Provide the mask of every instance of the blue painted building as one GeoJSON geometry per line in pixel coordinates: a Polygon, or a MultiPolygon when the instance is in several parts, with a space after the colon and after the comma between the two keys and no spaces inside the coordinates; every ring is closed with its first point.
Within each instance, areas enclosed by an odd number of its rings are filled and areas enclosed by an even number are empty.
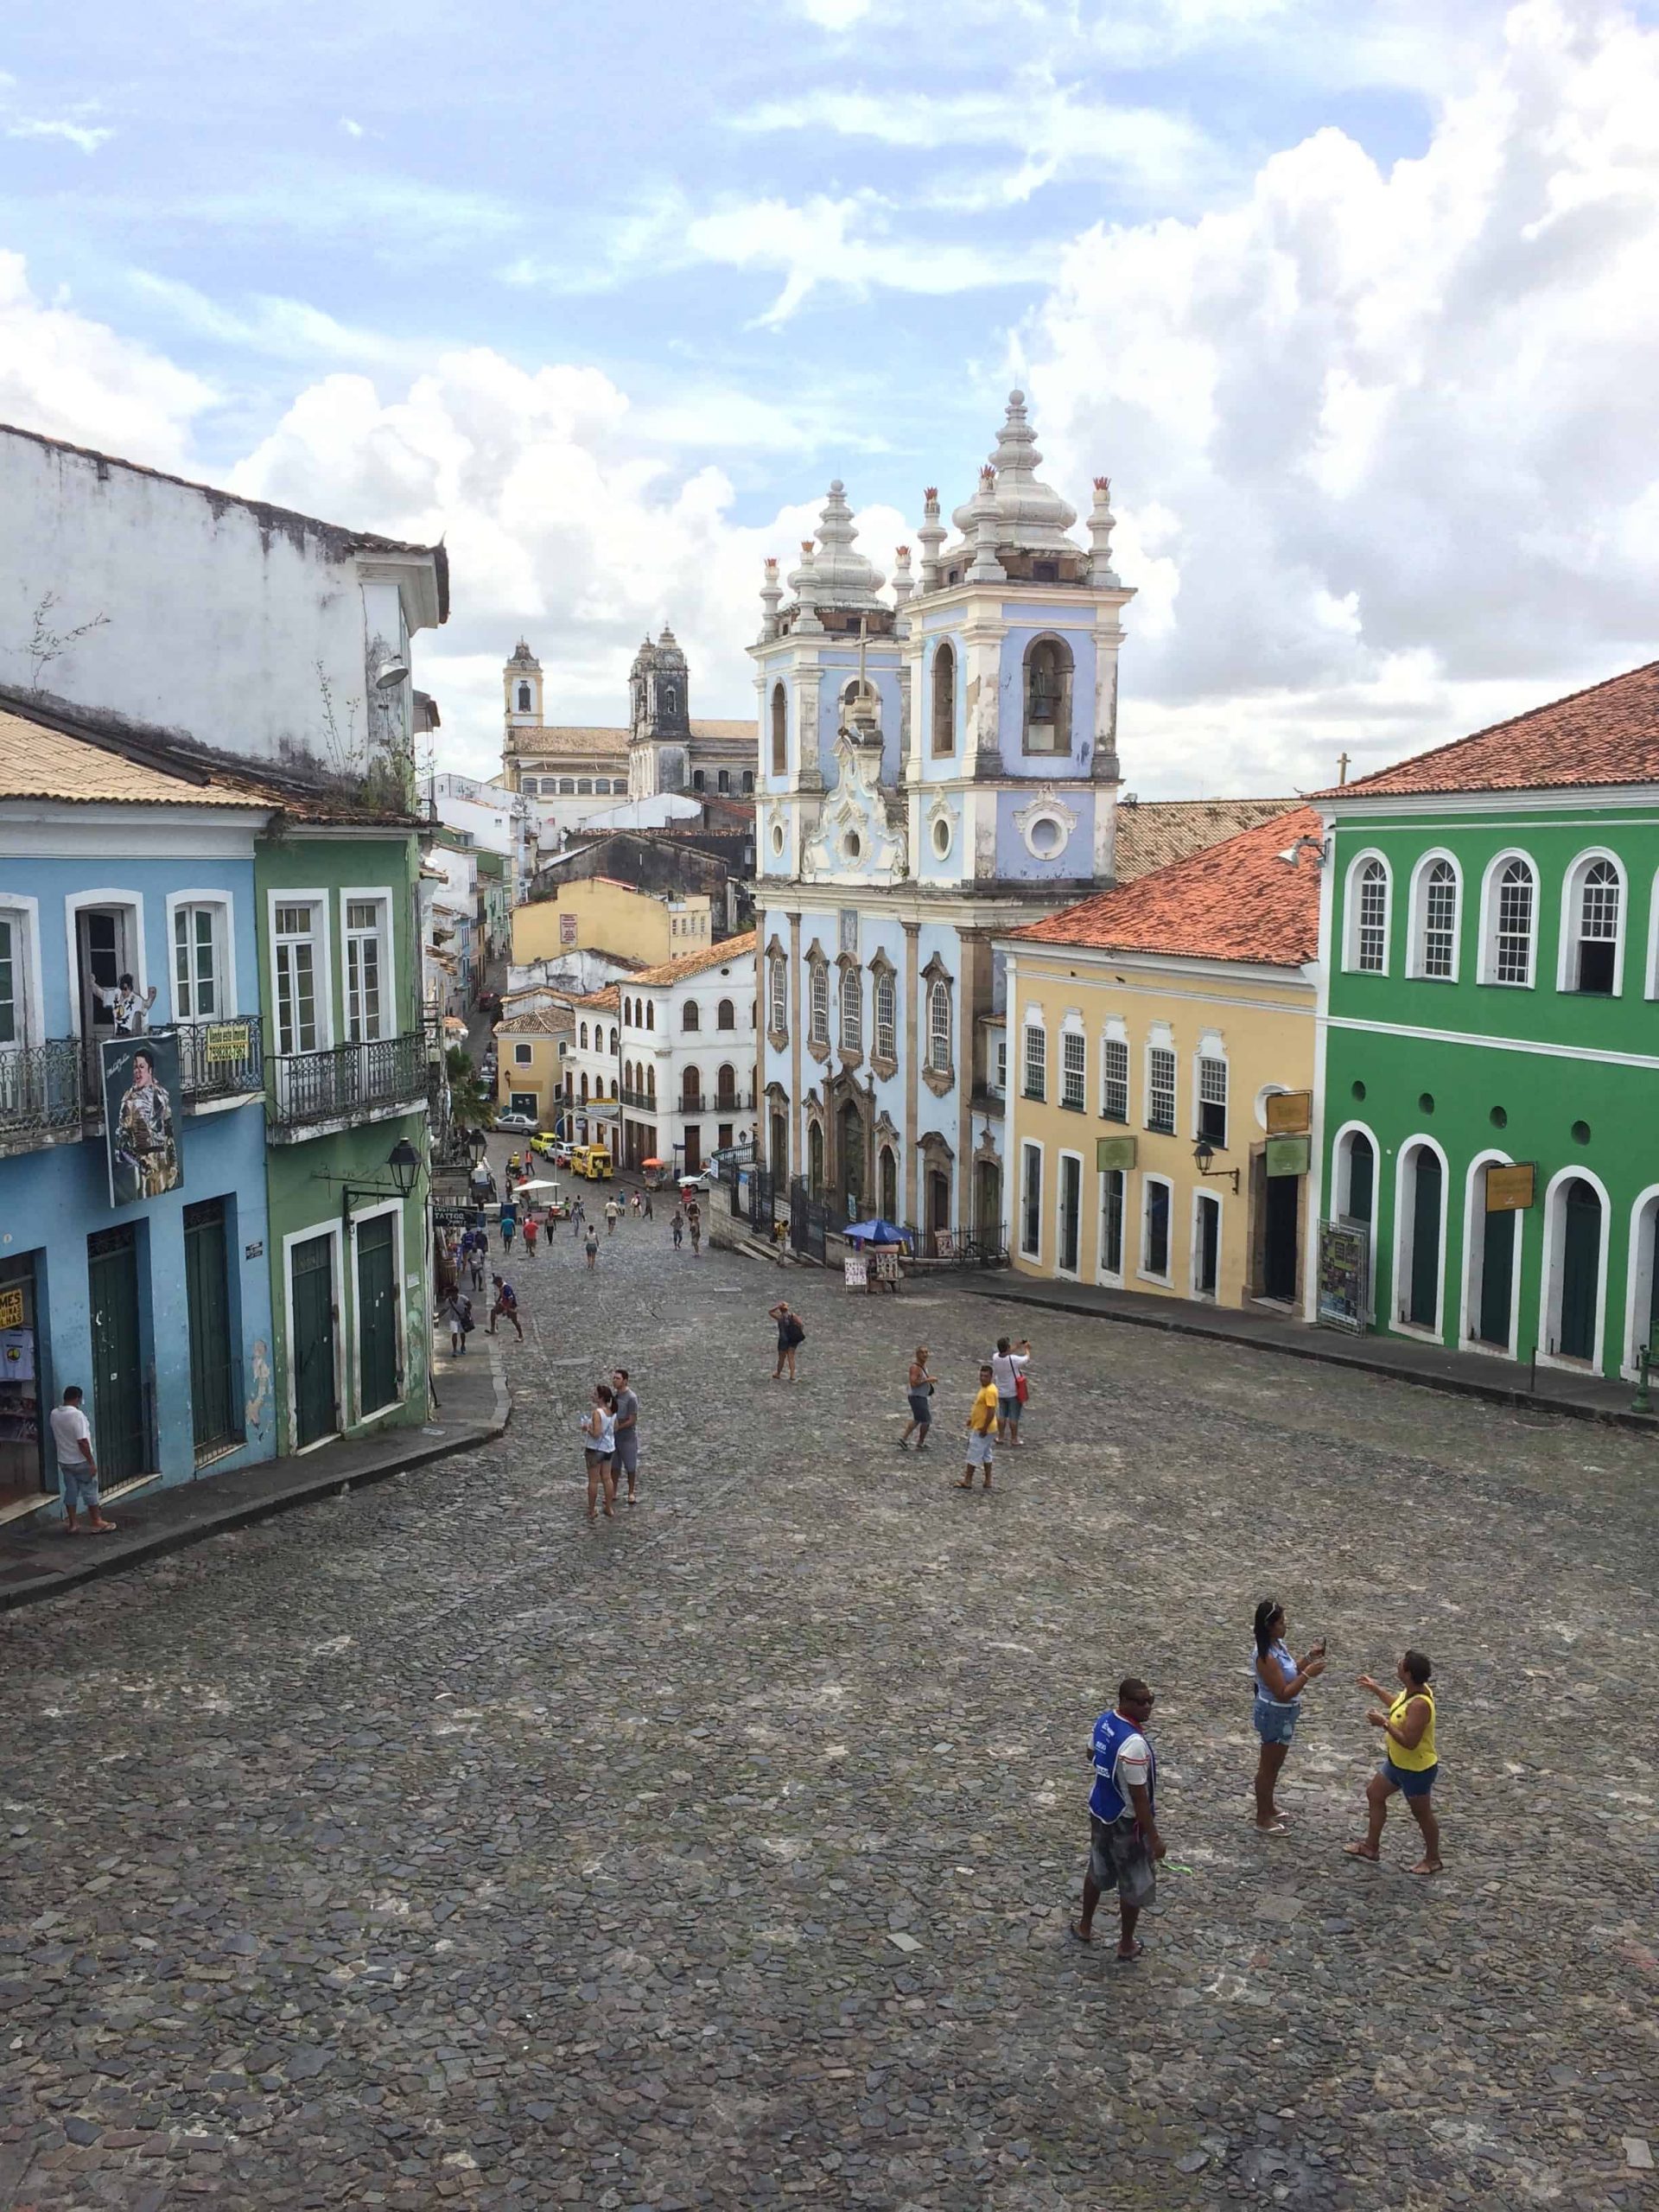
{"type": "Polygon", "coordinates": [[[1034,473],[1041,459],[1017,391],[976,494],[954,512],[957,537],[947,541],[936,492],[927,492],[919,580],[899,547],[893,588],[861,553],[839,481],[785,593],[769,563],[756,660],[761,747],[757,789],[758,936],[763,1030],[760,1136],[773,1173],[802,1175],[841,1211],[877,1211],[928,1230],[996,1236],[1004,1217],[1001,1137],[1007,1011],[994,939],[1112,880],[1119,772],[1116,740],[1120,611],[1132,595],[1110,569],[1108,485],[1096,479],[1087,551],[1070,536],[1077,513],[1034,473]]]}
{"type": "Polygon", "coordinates": [[[270,1459],[276,1448],[266,1208],[265,1121],[253,866],[255,839],[272,814],[257,790],[209,773],[169,772],[76,735],[22,708],[0,710],[0,1520],[37,1510],[58,1489],[45,1416],[70,1382],[82,1386],[106,1494],[270,1459]],[[165,1103],[135,1115],[166,1137],[149,1149],[131,1135],[127,1100],[141,1079],[127,1066],[107,1108],[102,1070],[105,1039],[127,1056],[149,1045],[165,1103]],[[128,1014],[117,995],[130,974],[141,1010],[128,1014]]]}

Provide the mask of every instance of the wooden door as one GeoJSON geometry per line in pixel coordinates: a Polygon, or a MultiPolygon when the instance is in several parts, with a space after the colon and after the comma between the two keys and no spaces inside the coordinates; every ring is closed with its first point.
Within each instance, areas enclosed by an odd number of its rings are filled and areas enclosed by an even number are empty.
{"type": "Polygon", "coordinates": [[[332,1237],[324,1234],[294,1246],[290,1258],[292,1333],[289,1352],[293,1368],[296,1449],[302,1449],[339,1430],[335,1366],[335,1339],[332,1264],[332,1237]]]}
{"type": "Polygon", "coordinates": [[[149,1458],[139,1314],[137,1233],[130,1226],[99,1231],[88,1240],[89,1300],[93,1378],[93,1449],[103,1483],[111,1486],[147,1472],[149,1458]]]}

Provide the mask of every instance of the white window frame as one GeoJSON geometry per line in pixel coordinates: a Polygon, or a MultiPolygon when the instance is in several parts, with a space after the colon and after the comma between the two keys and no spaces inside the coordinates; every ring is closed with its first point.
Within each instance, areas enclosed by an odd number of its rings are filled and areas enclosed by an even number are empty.
{"type": "Polygon", "coordinates": [[[1020,1256],[1040,1262],[1045,1178],[1044,1145],[1039,1141],[1027,1138],[1021,1141],[1018,1181],[1015,1196],[1020,1256]],[[1034,1155],[1037,1162],[1038,1178],[1035,1211],[1037,1224],[1037,1243],[1033,1245],[1026,1242],[1028,1216],[1027,1191],[1027,1162],[1034,1155]]]}
{"type": "Polygon", "coordinates": [[[1057,1173],[1054,1189],[1054,1274],[1071,1281],[1080,1281],[1084,1243],[1084,1164],[1081,1152],[1064,1147],[1057,1154],[1057,1173]],[[1070,1268],[1062,1265],[1062,1235],[1061,1227],[1066,1161],[1075,1162],[1077,1173],[1077,1233],[1075,1262],[1070,1268]]]}
{"type": "Polygon", "coordinates": [[[1616,999],[1622,995],[1625,947],[1629,925],[1630,890],[1627,870],[1618,855],[1608,848],[1588,848],[1575,855],[1563,878],[1557,982],[1557,991],[1580,996],[1576,978],[1580,937],[1580,920],[1584,878],[1593,865],[1603,861],[1613,867],[1618,883],[1618,917],[1614,944],[1613,981],[1611,996],[1616,999]]]}
{"type": "Polygon", "coordinates": [[[1205,1102],[1204,1096],[1204,1073],[1206,1064],[1218,1065],[1222,1071],[1222,1095],[1223,1135],[1219,1141],[1209,1140],[1217,1150],[1228,1150],[1231,1130],[1230,1090],[1230,1068],[1223,1039],[1217,1033],[1207,1032],[1200,1038],[1192,1058],[1192,1132],[1195,1141],[1203,1135],[1202,1110],[1205,1102]]]}
{"type": "Polygon", "coordinates": [[[890,1060],[896,1059],[897,1006],[896,979],[884,968],[877,971],[874,977],[873,993],[874,1049],[877,1058],[890,1060]],[[884,998],[886,1004],[885,1017],[883,1011],[884,998]]]}
{"type": "Polygon", "coordinates": [[[1118,1016],[1108,1020],[1101,1041],[1101,1118],[1123,1127],[1130,1127],[1133,1073],[1131,1049],[1126,1025],[1118,1016]],[[1114,1079],[1107,1073],[1114,1048],[1121,1049],[1122,1056],[1122,1114],[1110,1112],[1108,1096],[1109,1084],[1114,1079]]]}
{"type": "Polygon", "coordinates": [[[1344,876],[1344,938],[1343,967],[1345,972],[1385,976],[1389,974],[1393,918],[1392,910],[1393,870],[1386,855],[1374,848],[1367,848],[1352,859],[1344,876]],[[1360,897],[1362,872],[1373,862],[1382,867],[1384,892],[1382,930],[1382,960],[1379,969],[1361,968],[1360,960],[1360,897]]]}
{"type": "Polygon", "coordinates": [[[1332,1144],[1332,1191],[1335,1219],[1351,1218],[1351,1194],[1352,1140],[1356,1135],[1365,1137],[1372,1152],[1372,1212],[1367,1229],[1367,1279],[1365,1320],[1374,1324],[1376,1311],[1375,1295],[1377,1258],[1377,1220],[1380,1209],[1383,1154],[1375,1131],[1362,1121],[1356,1120],[1345,1122],[1337,1130],[1332,1144]]]}
{"type": "Polygon", "coordinates": [[[1007,1038],[1005,1027],[994,1034],[992,1054],[994,1072],[990,1085],[992,1094],[1006,1099],[1007,1088],[1007,1038]]]}
{"type": "Polygon", "coordinates": [[[1479,983],[1506,989],[1529,989],[1536,988],[1538,966],[1538,939],[1542,878],[1535,855],[1522,848],[1508,847],[1493,856],[1483,872],[1481,892],[1481,919],[1477,978],[1479,983]],[[1527,944],[1528,972],[1524,980],[1500,977],[1497,972],[1502,876],[1508,865],[1517,861],[1524,864],[1530,873],[1532,885],[1527,944]]]}
{"type": "Polygon", "coordinates": [[[808,1043],[827,1049],[830,1043],[829,971],[827,962],[819,959],[808,962],[809,1006],[808,1043]]]}
{"type": "Polygon", "coordinates": [[[280,907],[308,906],[314,911],[314,929],[308,933],[314,946],[314,969],[316,978],[317,1041],[315,1046],[299,1050],[330,1050],[335,1042],[330,895],[326,888],[268,889],[267,929],[271,988],[271,1033],[266,1048],[276,1057],[287,1057],[281,1052],[278,1009],[276,912],[280,907]]]}
{"type": "Polygon", "coordinates": [[[1192,1206],[1190,1227],[1189,1274],[1190,1294],[1195,1300],[1219,1303],[1222,1271],[1222,1242],[1224,1232],[1224,1213],[1220,1195],[1216,1192],[1196,1188],[1192,1192],[1192,1206]],[[1198,1281],[1201,1211],[1206,1205],[1214,1205],[1217,1213],[1216,1285],[1213,1290],[1201,1290],[1198,1281]]]}
{"type": "Polygon", "coordinates": [[[396,1198],[351,1211],[349,1220],[349,1248],[342,1261],[349,1273],[352,1325],[352,1355],[349,1364],[351,1394],[348,1419],[351,1428],[372,1427],[405,1407],[409,1386],[407,1342],[404,1200],[396,1198]],[[387,1404],[365,1414],[362,1404],[362,1317],[359,1303],[359,1287],[358,1236],[363,1223],[385,1214],[394,1217],[394,1266],[393,1284],[397,1311],[396,1332],[398,1393],[387,1404]]]}
{"type": "Polygon", "coordinates": [[[1062,1109],[1086,1113],[1089,1091],[1087,1037],[1080,1017],[1074,1019],[1068,1016],[1060,1031],[1061,1052],[1058,1105],[1062,1109]],[[1079,1064],[1075,1070],[1069,1065],[1074,1046],[1079,1064]]]}
{"type": "MultiPolygon", "coordinates": [[[[348,1393],[345,1365],[347,1350],[347,1333],[345,1325],[341,1223],[337,1214],[284,1235],[282,1241],[282,1276],[284,1319],[284,1356],[278,1367],[285,1378],[289,1440],[295,1456],[302,1456],[336,1439],[351,1426],[351,1414],[357,1394],[354,1388],[348,1393]],[[297,1362],[293,1354],[295,1338],[292,1262],[294,1249],[300,1244],[324,1236],[329,1238],[331,1294],[334,1313],[341,1319],[334,1331],[334,1399],[339,1426],[304,1447],[295,1446],[297,1429],[297,1362]]],[[[291,898],[283,903],[300,903],[291,898]]]]}
{"type": "Polygon", "coordinates": [[[768,1015],[772,1034],[781,1037],[788,1033],[788,995],[786,963],[780,955],[772,955],[768,961],[768,1015]]]}
{"type": "MultiPolygon", "coordinates": [[[[15,1039],[0,1046],[0,1051],[12,1051],[45,1041],[41,976],[41,951],[39,931],[39,902],[36,897],[8,892],[0,896],[0,916],[10,923],[14,931],[14,1003],[19,1011],[15,1039]]],[[[78,1001],[78,974],[71,976],[71,1001],[78,1001]]]]}
{"type": "Polygon", "coordinates": [[[1022,1026],[1020,1097],[1031,1103],[1046,1103],[1047,1093],[1047,1033],[1046,1025],[1041,1020],[1033,1020],[1028,1013],[1022,1026]],[[1040,1086],[1033,1090],[1031,1086],[1032,1058],[1031,1039],[1034,1036],[1039,1039],[1038,1057],[1040,1086]]]}
{"type": "Polygon", "coordinates": [[[1421,1130],[1410,1133],[1398,1147],[1395,1175],[1393,1249],[1389,1330],[1421,1341],[1444,1342],[1446,1281],[1449,1259],[1447,1229],[1452,1178],[1446,1152],[1438,1141],[1421,1130]],[[1406,1202],[1407,1173],[1419,1148],[1429,1150],[1438,1158],[1440,1169],[1440,1210],[1438,1232],[1440,1262],[1437,1283],[1435,1313],[1432,1328],[1402,1317],[1402,1303],[1408,1295],[1414,1230],[1414,1181],[1411,1204],[1406,1202]]]}
{"type": "Polygon", "coordinates": [[[1552,1176],[1544,1193],[1542,1211],[1542,1239],[1538,1324],[1538,1363],[1576,1373],[1603,1373],[1610,1287],[1609,1267],[1612,1212],[1609,1194],[1602,1179],[1584,1165],[1575,1163],[1561,1167],[1552,1176]],[[1566,1185],[1576,1179],[1588,1183],[1599,1194],[1601,1215],[1596,1330],[1592,1357],[1588,1363],[1564,1357],[1550,1350],[1551,1338],[1559,1333],[1564,1258],[1562,1227],[1566,1185]]]}
{"type": "Polygon", "coordinates": [[[83,910],[105,908],[124,910],[128,916],[127,930],[132,950],[131,972],[141,1001],[148,996],[147,941],[143,894],[128,888],[111,887],[85,890],[71,894],[64,902],[71,1035],[78,1039],[82,1035],[81,974],[78,926],[79,918],[83,910]]]}
{"type": "Polygon", "coordinates": [[[837,1032],[839,1051],[844,1055],[863,1052],[863,1014],[862,970],[849,966],[840,970],[837,1032]]]}
{"type": "Polygon", "coordinates": [[[1170,1177],[1148,1172],[1141,1175],[1141,1199],[1137,1226],[1137,1279],[1173,1288],[1173,1183],[1170,1177]],[[1166,1267],[1163,1273],[1154,1272],[1149,1264],[1149,1232],[1152,1192],[1154,1186],[1162,1186],[1166,1197],[1166,1267]]]}
{"type": "Polygon", "coordinates": [[[1447,849],[1437,848],[1423,852],[1414,865],[1408,886],[1408,923],[1406,974],[1409,978],[1453,984],[1460,980],[1462,941],[1465,912],[1464,874],[1457,855],[1447,849]],[[1453,889],[1454,910],[1449,972],[1443,976],[1431,973],[1427,966],[1427,905],[1431,872],[1440,864],[1450,868],[1453,889]]]}
{"type": "Polygon", "coordinates": [[[953,1065],[954,1026],[950,983],[938,976],[928,984],[926,1008],[927,1026],[927,1066],[930,1072],[941,1076],[950,1076],[953,1065]],[[939,1007],[943,1007],[943,1022],[938,1018],[939,1007]]]}
{"type": "Polygon", "coordinates": [[[385,1041],[399,1034],[394,985],[391,889],[385,885],[373,887],[349,887],[340,889],[339,911],[342,954],[342,1029],[348,1041],[385,1041]],[[351,939],[367,936],[368,932],[347,930],[347,921],[352,904],[375,905],[378,916],[373,934],[378,942],[380,977],[380,1027],[378,1039],[350,1040],[352,989],[351,966],[351,939]]]}
{"type": "Polygon", "coordinates": [[[527,1067],[534,1065],[534,1048],[530,1043],[515,1042],[513,1048],[515,1067],[527,1067]]]}
{"type": "Polygon", "coordinates": [[[1149,1134],[1179,1135],[1179,1062],[1173,1043],[1160,1036],[1147,1044],[1145,1052],[1146,1070],[1144,1109],[1144,1126],[1149,1134]],[[1167,1125],[1154,1122],[1153,1109],[1154,1063],[1160,1053],[1166,1058],[1169,1067],[1168,1095],[1170,1103],[1170,1116],[1167,1125]]]}
{"type": "Polygon", "coordinates": [[[1637,1354],[1647,1338],[1641,1325],[1650,1309],[1654,1267],[1652,1231],[1649,1217],[1659,1213],[1659,1183],[1651,1183],[1640,1192],[1631,1205],[1627,1247],[1626,1292],[1621,1374],[1633,1381],[1638,1374],[1637,1354]]]}
{"type": "Polygon", "coordinates": [[[1096,1243],[1096,1279],[1103,1284],[1121,1287],[1125,1281],[1128,1246],[1132,1225],[1130,1209],[1131,1192],[1128,1170],[1097,1170],[1096,1243]],[[1116,1270],[1107,1268],[1104,1208],[1108,1181],[1116,1173],[1122,1185],[1122,1203],[1120,1242],[1120,1265],[1116,1270]]]}
{"type": "Polygon", "coordinates": [[[221,888],[184,889],[167,894],[165,900],[168,1005],[175,1023],[215,1021],[234,1018],[239,1010],[236,972],[233,895],[221,888]],[[176,931],[181,910],[208,909],[213,912],[213,951],[216,1009],[207,1016],[182,1007],[178,989],[176,931]]]}

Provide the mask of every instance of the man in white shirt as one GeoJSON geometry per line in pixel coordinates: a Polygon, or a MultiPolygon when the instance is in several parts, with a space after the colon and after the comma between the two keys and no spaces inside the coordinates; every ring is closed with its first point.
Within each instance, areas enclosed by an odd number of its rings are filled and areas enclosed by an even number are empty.
{"type": "Polygon", "coordinates": [[[122,974],[116,987],[97,988],[95,995],[111,1013],[116,1035],[132,1036],[142,1033],[158,992],[154,985],[143,994],[137,989],[131,974],[122,974]]]}
{"type": "Polygon", "coordinates": [[[90,1425],[82,1409],[83,1391],[73,1384],[65,1389],[62,1403],[50,1412],[49,1423],[59,1465],[67,1535],[78,1534],[77,1513],[83,1505],[86,1511],[89,1533],[113,1532],[117,1525],[105,1518],[101,1510],[98,1471],[92,1447],[90,1425]]]}
{"type": "Polygon", "coordinates": [[[997,1339],[997,1348],[990,1363],[999,1398],[998,1442],[1009,1441],[1015,1449],[1020,1446],[1019,1427],[1023,1404],[1020,1394],[1020,1382],[1032,1354],[1028,1339],[1021,1339],[1015,1347],[1006,1336],[997,1339]]]}

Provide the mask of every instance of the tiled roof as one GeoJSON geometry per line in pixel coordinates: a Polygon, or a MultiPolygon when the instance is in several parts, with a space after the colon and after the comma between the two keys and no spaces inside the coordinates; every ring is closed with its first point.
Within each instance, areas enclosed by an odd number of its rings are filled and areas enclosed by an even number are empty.
{"type": "Polygon", "coordinates": [[[629,735],[627,729],[597,726],[548,726],[534,729],[518,728],[510,732],[510,750],[524,760],[537,755],[590,755],[626,756],[629,735]]]}
{"type": "Polygon", "coordinates": [[[712,741],[746,741],[752,745],[757,744],[757,726],[753,717],[744,719],[692,720],[690,725],[693,738],[703,738],[712,741]]]}
{"type": "Polygon", "coordinates": [[[617,1010],[620,1007],[620,988],[613,983],[596,992],[575,997],[572,1001],[573,1005],[603,1011],[617,1010]]]}
{"type": "Polygon", "coordinates": [[[1300,836],[1320,836],[1321,818],[1312,808],[1298,806],[1191,856],[1012,933],[1015,946],[1023,942],[1293,967],[1314,958],[1318,947],[1320,871],[1307,855],[1295,867],[1279,857],[1300,836]]]}
{"type": "Polygon", "coordinates": [[[673,984],[729,963],[753,957],[758,934],[752,931],[721,941],[703,952],[644,969],[630,978],[631,986],[655,987],[673,984]]]}
{"type": "Polygon", "coordinates": [[[1322,798],[1625,785],[1659,782],[1659,662],[1654,662],[1346,785],[1317,794],[1322,798]]]}
{"type": "Polygon", "coordinates": [[[574,1020],[569,1005],[539,1008],[503,1018],[493,1026],[493,1033],[557,1033],[571,1028],[574,1020]]]}
{"type": "Polygon", "coordinates": [[[0,799],[35,799],[73,804],[113,803],[270,810],[277,803],[268,796],[226,779],[173,775],[0,708],[0,799]]]}
{"type": "Polygon", "coordinates": [[[1298,804],[1294,796],[1279,798],[1226,798],[1148,801],[1118,806],[1114,877],[1120,887],[1281,814],[1298,804]]]}

